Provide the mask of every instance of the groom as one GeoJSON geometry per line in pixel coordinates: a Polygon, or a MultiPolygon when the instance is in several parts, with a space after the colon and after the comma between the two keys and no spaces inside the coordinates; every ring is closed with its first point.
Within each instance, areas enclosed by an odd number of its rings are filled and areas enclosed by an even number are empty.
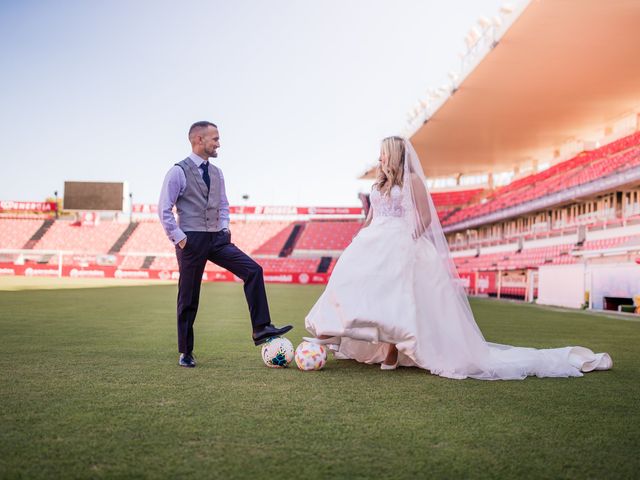
{"type": "Polygon", "coordinates": [[[178,288],[177,313],[178,346],[180,354],[179,365],[185,367],[196,367],[196,362],[193,355],[194,337],[193,326],[197,313],[201,282],[206,263],[210,261],[228,270],[243,280],[246,299],[249,307],[255,345],[260,345],[269,338],[282,335],[293,328],[289,325],[277,329],[271,323],[262,270],[257,263],[230,242],[231,236],[229,229],[229,204],[226,196],[224,178],[220,169],[209,162],[209,158],[216,158],[220,146],[217,125],[207,121],[193,123],[187,134],[193,150],[188,157],[174,165],[168,172],[163,183],[158,209],[161,222],[168,237],[175,245],[180,274],[178,288]],[[175,204],[178,218],[177,224],[172,211],[175,204]]]}

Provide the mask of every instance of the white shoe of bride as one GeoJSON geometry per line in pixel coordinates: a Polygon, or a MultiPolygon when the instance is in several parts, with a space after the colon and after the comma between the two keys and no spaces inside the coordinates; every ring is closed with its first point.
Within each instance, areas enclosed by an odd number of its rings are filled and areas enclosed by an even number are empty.
{"type": "Polygon", "coordinates": [[[397,360],[395,364],[391,364],[381,363],[380,368],[382,370],[394,370],[398,368],[399,363],[397,360]]]}
{"type": "Polygon", "coordinates": [[[303,340],[312,343],[324,345],[330,344],[335,345],[339,345],[341,341],[340,337],[333,336],[328,338],[324,339],[313,337],[302,337],[303,340]]]}

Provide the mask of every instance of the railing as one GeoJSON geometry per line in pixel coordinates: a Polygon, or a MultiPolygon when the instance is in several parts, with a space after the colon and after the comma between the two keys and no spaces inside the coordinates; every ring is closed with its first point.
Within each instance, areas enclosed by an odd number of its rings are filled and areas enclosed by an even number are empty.
{"type": "Polygon", "coordinates": [[[564,202],[571,201],[608,190],[613,188],[640,180],[640,167],[634,167],[624,171],[612,174],[604,178],[576,186],[511,207],[475,217],[442,227],[445,233],[451,233],[492,223],[523,215],[534,211],[541,210],[558,205],[564,202]]]}

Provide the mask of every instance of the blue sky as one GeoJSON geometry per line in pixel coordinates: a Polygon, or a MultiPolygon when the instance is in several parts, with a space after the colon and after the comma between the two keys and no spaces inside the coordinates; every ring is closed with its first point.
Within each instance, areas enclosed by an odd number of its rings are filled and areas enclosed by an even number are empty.
{"type": "Polygon", "coordinates": [[[0,1],[0,89],[2,96],[0,119],[0,200],[43,200],[67,180],[128,181],[136,203],[155,203],[166,170],[190,152],[185,132],[193,121],[207,119],[219,124],[222,146],[216,163],[224,170],[231,204],[242,204],[242,194],[250,194],[250,205],[358,205],[357,192],[367,187],[356,178],[376,160],[381,138],[403,131],[407,113],[429,87],[438,87],[459,64],[458,52],[464,51],[464,36],[480,15],[494,16],[503,2],[492,0],[365,0],[181,1],[114,0],[56,1],[0,1]]]}

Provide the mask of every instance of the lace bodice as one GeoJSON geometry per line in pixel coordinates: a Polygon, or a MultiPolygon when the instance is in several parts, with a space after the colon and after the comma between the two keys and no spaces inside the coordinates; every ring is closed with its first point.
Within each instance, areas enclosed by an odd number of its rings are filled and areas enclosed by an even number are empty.
{"type": "Polygon", "coordinates": [[[370,196],[371,204],[373,211],[374,217],[379,216],[403,217],[404,213],[404,209],[402,204],[403,196],[402,189],[396,185],[391,190],[389,196],[383,196],[377,188],[373,188],[370,196]]]}

